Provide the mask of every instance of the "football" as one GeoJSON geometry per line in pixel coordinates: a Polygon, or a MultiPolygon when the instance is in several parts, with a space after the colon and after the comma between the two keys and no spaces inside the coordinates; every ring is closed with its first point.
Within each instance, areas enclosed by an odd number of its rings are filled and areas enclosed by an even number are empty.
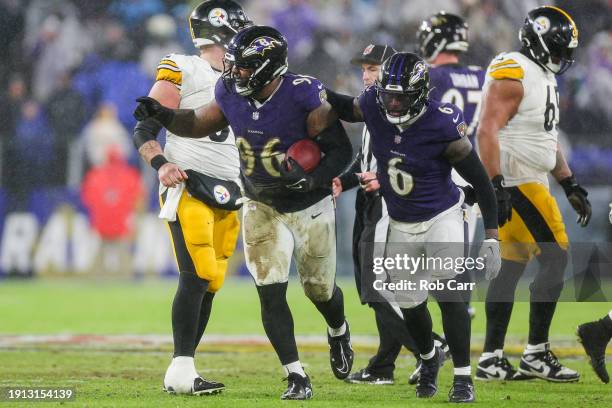
{"type": "Polygon", "coordinates": [[[317,143],[309,139],[302,139],[291,145],[287,151],[286,158],[292,158],[308,173],[312,172],[318,165],[321,159],[321,151],[317,143]]]}

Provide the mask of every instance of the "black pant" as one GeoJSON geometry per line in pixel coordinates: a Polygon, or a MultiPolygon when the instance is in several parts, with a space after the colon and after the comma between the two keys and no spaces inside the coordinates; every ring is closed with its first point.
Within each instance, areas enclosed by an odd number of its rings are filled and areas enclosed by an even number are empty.
{"type": "MultiPolygon", "coordinates": [[[[377,194],[366,193],[358,188],[355,207],[356,211],[353,232],[353,256],[355,279],[360,299],[362,294],[362,273],[373,273],[371,266],[373,262],[373,245],[369,245],[360,247],[360,243],[365,242],[371,243],[378,242],[383,246],[386,239],[386,228],[382,230],[380,223],[383,222],[383,199],[377,194]],[[376,236],[376,232],[382,232],[384,236],[376,236]]],[[[374,311],[379,337],[379,347],[377,353],[370,360],[367,368],[369,372],[375,375],[392,377],[395,366],[395,362],[403,345],[416,356],[417,348],[412,337],[408,331],[399,310],[395,310],[388,302],[380,301],[367,303],[374,311]]]]}

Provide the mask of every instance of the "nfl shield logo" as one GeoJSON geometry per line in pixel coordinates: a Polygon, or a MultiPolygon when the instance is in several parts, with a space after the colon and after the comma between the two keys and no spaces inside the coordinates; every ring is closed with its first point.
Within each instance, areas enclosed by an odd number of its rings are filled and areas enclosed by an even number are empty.
{"type": "Polygon", "coordinates": [[[253,112],[252,115],[252,119],[254,120],[258,120],[259,118],[259,112],[253,112]]]}
{"type": "Polygon", "coordinates": [[[400,144],[402,140],[402,139],[401,135],[395,135],[394,140],[395,144],[400,144]]]}

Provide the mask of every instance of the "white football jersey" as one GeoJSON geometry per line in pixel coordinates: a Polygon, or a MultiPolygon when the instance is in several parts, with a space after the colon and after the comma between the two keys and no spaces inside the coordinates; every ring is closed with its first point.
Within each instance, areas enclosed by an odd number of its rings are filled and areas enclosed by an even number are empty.
{"type": "Polygon", "coordinates": [[[507,186],[512,186],[533,182],[541,183],[548,186],[548,173],[555,167],[556,159],[559,113],[559,97],[556,78],[553,73],[541,67],[519,51],[499,54],[491,63],[487,71],[484,88],[488,86],[492,81],[502,79],[514,79],[522,82],[524,93],[523,98],[514,117],[499,131],[500,157],[501,170],[507,186]]]}
{"type": "MultiPolygon", "coordinates": [[[[169,161],[175,163],[184,169],[191,169],[218,179],[237,181],[240,169],[239,153],[235,144],[235,135],[229,127],[212,137],[196,138],[198,139],[180,137],[168,131],[164,153],[169,161]]],[[[180,90],[180,100],[179,109],[197,109],[213,100],[215,85],[221,74],[213,69],[209,63],[198,56],[190,55],[171,54],[163,58],[157,68],[156,80],[165,80],[174,84],[180,90]]]]}

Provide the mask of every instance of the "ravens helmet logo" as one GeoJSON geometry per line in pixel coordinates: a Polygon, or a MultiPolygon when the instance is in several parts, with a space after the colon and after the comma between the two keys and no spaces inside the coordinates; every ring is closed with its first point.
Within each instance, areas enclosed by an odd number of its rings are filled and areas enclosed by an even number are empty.
{"type": "Polygon", "coordinates": [[[266,36],[262,36],[264,37],[259,37],[252,41],[247,48],[243,51],[242,56],[246,57],[257,54],[264,56],[265,51],[272,49],[277,46],[282,46],[281,42],[273,38],[266,36]]]}

